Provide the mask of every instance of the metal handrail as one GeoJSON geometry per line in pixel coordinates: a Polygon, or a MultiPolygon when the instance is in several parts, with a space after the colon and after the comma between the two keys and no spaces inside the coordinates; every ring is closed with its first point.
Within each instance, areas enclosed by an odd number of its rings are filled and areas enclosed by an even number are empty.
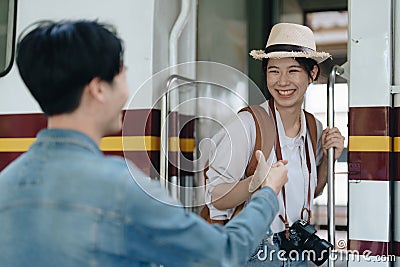
{"type": "MultiPolygon", "coordinates": [[[[168,162],[169,140],[169,127],[168,114],[170,109],[169,92],[171,85],[177,80],[181,80],[190,83],[194,83],[195,80],[185,77],[178,75],[171,75],[167,80],[165,90],[162,97],[161,102],[161,121],[160,147],[161,151],[164,147],[165,156],[160,150],[160,181],[163,186],[168,188],[168,162]],[[165,127],[163,131],[163,126],[165,127]]],[[[178,199],[177,192],[172,192],[172,197],[178,199]]],[[[176,182],[180,181],[178,178],[176,182]]]]}
{"type": "MultiPolygon", "coordinates": [[[[335,191],[334,184],[335,186],[334,175],[334,161],[335,163],[334,154],[334,148],[330,148],[328,151],[327,181],[328,193],[328,199],[327,203],[328,209],[328,241],[334,245],[333,251],[335,247],[335,191]]],[[[334,86],[336,78],[336,75],[340,75],[344,73],[344,68],[337,65],[332,67],[328,80],[327,89],[327,125],[330,129],[334,127],[334,86]]],[[[333,267],[335,266],[335,257],[329,257],[328,266],[333,267]]]]}

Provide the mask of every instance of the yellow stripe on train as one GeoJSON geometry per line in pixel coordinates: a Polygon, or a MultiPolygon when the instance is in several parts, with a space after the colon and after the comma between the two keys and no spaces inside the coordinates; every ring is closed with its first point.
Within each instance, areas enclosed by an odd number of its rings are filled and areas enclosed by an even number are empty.
{"type": "Polygon", "coordinates": [[[389,136],[349,136],[349,140],[348,151],[351,152],[390,152],[391,150],[392,138],[389,136]]]}
{"type": "Polygon", "coordinates": [[[195,147],[195,142],[194,138],[184,138],[174,137],[170,137],[169,140],[169,150],[172,152],[179,152],[177,151],[186,152],[193,152],[195,147]]]}
{"type": "MultiPolygon", "coordinates": [[[[100,149],[104,151],[160,151],[160,137],[152,136],[112,136],[102,138],[100,145],[100,149]]],[[[0,152],[26,152],[36,139],[37,138],[0,138],[0,152]]],[[[174,152],[178,152],[180,147],[181,152],[194,152],[195,143],[193,138],[184,138],[170,137],[169,141],[170,145],[170,151],[174,152]]]]}
{"type": "MultiPolygon", "coordinates": [[[[106,151],[160,151],[160,137],[148,136],[125,136],[123,137],[104,137],[101,142],[100,145],[101,150],[106,151]]],[[[174,152],[179,152],[179,148],[181,152],[193,152],[195,147],[195,143],[194,138],[187,138],[169,137],[169,151],[174,152]]]]}
{"type": "Polygon", "coordinates": [[[394,152],[400,152],[400,137],[394,137],[394,152]]]}
{"type": "Polygon", "coordinates": [[[153,136],[113,136],[111,137],[106,137],[102,138],[99,146],[102,151],[158,151],[160,148],[160,138],[153,136]]]}
{"type": "Polygon", "coordinates": [[[27,151],[32,144],[36,139],[37,138],[0,138],[0,152],[23,152],[27,151]]]}

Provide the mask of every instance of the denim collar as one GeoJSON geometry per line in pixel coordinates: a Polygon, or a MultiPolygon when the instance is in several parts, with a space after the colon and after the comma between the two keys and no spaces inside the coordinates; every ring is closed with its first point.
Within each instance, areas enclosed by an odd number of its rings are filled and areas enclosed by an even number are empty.
{"type": "Polygon", "coordinates": [[[42,129],[37,135],[37,139],[36,143],[40,144],[41,143],[61,142],[65,144],[72,144],[77,145],[97,154],[102,154],[102,153],[95,141],[85,134],[74,130],[64,129],[42,129]]]}

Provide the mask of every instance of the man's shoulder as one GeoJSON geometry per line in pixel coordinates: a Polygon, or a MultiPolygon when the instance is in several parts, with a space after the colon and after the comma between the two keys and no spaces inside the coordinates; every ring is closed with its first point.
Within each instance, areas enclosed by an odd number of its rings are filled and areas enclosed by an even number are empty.
{"type": "Polygon", "coordinates": [[[95,158],[88,162],[88,164],[83,168],[90,168],[90,171],[97,172],[101,176],[110,176],[115,177],[131,175],[132,171],[136,172],[137,167],[130,161],[121,156],[109,155],[105,155],[101,157],[95,158]]]}

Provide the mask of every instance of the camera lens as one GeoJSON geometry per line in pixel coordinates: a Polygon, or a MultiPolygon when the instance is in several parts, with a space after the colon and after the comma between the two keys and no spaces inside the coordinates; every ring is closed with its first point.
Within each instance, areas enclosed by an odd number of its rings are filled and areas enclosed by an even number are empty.
{"type": "Polygon", "coordinates": [[[329,249],[333,247],[333,245],[327,241],[323,239],[321,239],[317,236],[316,235],[312,235],[304,244],[303,249],[309,252],[309,257],[312,262],[318,266],[322,265],[329,257],[329,249]]]}

